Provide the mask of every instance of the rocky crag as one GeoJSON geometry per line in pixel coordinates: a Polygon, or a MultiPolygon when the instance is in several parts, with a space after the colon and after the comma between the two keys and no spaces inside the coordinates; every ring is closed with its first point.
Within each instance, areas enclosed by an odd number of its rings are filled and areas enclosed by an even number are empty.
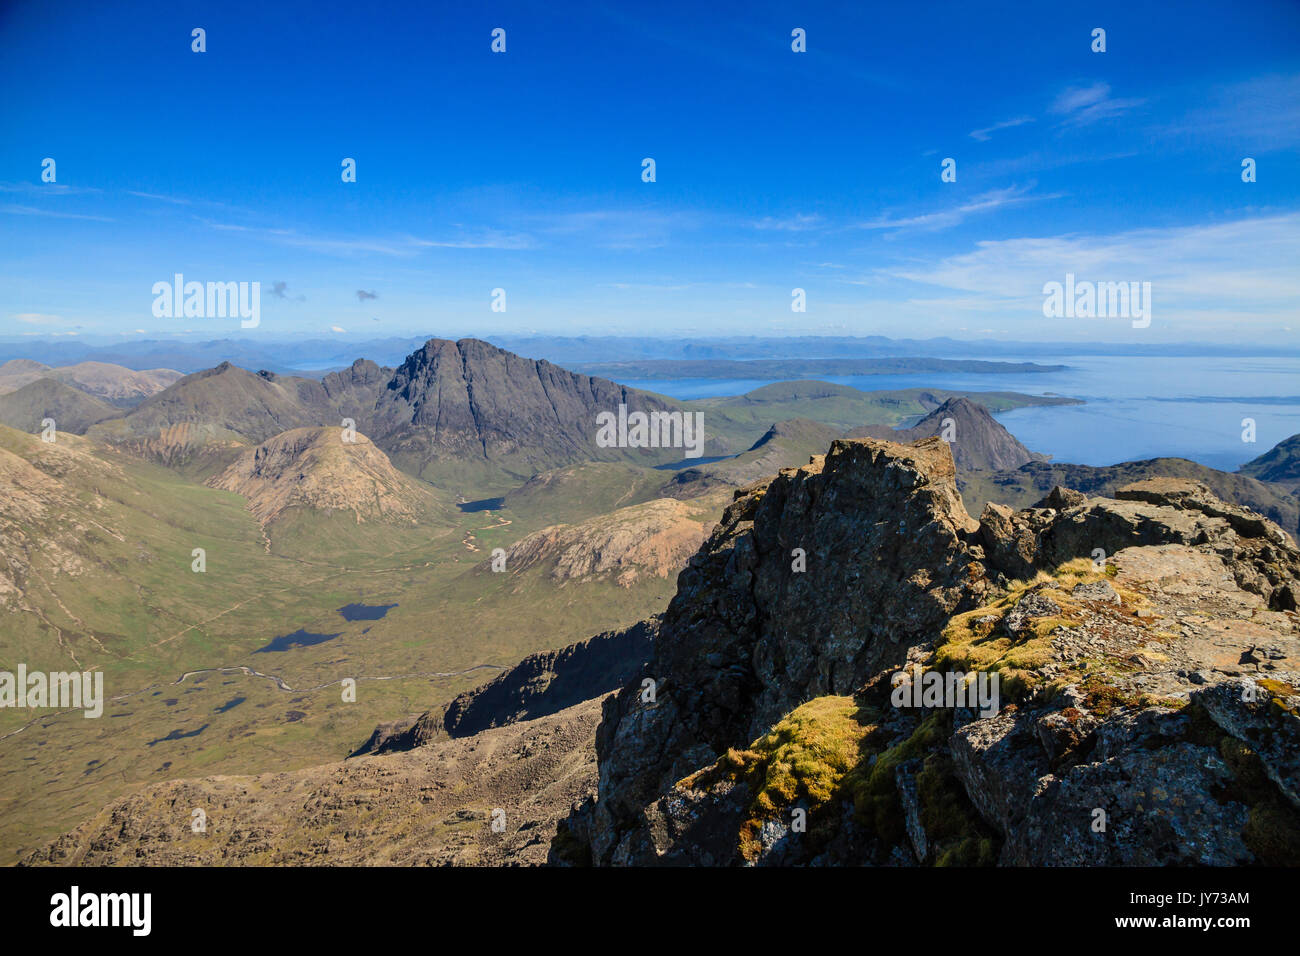
{"type": "Polygon", "coordinates": [[[1046,461],[1045,457],[1030,451],[997,421],[986,407],[963,397],[955,397],[947,400],[909,428],[894,429],[881,425],[862,426],[847,433],[848,438],[871,437],[895,442],[906,443],[937,435],[948,440],[957,467],[962,470],[979,469],[993,470],[1013,469],[1032,461],[1046,461]]]}
{"type": "Polygon", "coordinates": [[[1020,513],[991,504],[976,522],[963,509],[947,444],[936,438],[903,445],[868,439],[838,442],[813,462],[742,490],[681,578],[645,671],[605,702],[597,739],[599,788],[559,829],[551,861],[608,864],[1300,864],[1300,626],[1300,553],[1286,534],[1255,512],[1222,502],[1196,482],[1157,478],[1122,489],[1111,500],[1060,489],[1020,513]],[[997,674],[1001,696],[995,708],[895,705],[894,674],[907,666],[954,674],[997,674]]]}

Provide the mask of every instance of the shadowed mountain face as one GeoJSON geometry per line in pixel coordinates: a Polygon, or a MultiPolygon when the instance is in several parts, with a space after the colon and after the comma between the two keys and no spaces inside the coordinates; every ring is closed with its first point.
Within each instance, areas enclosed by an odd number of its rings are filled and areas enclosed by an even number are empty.
{"type": "Polygon", "coordinates": [[[950,442],[954,460],[959,469],[981,469],[996,470],[1016,468],[1030,461],[1043,460],[1043,456],[1031,452],[1003,427],[985,407],[962,397],[950,398],[911,428],[893,429],[878,425],[863,426],[848,433],[849,438],[870,437],[905,443],[935,436],[943,437],[950,442]]]}
{"type": "Polygon", "coordinates": [[[202,446],[227,442],[255,444],[293,428],[338,426],[349,418],[404,470],[433,480],[496,486],[515,483],[543,470],[583,460],[630,461],[654,464],[681,459],[682,449],[641,450],[597,447],[596,415],[626,405],[629,411],[670,411],[677,407],[657,397],[605,380],[572,373],[546,362],[526,359],[472,338],[454,342],[432,338],[395,370],[364,359],[319,381],[267,372],[251,373],[227,363],[186,377],[143,403],[131,413],[98,429],[94,437],[127,445],[157,458],[160,436],[173,435],[167,460],[178,460],[172,445],[181,444],[193,458],[202,446]]]}
{"type": "Polygon", "coordinates": [[[444,737],[470,737],[486,730],[550,715],[617,689],[640,672],[649,657],[658,628],[658,618],[650,618],[629,627],[603,633],[561,649],[531,655],[483,686],[459,695],[444,708],[422,714],[418,718],[380,726],[352,756],[397,752],[425,746],[444,737]]]}
{"type": "Polygon", "coordinates": [[[49,378],[39,378],[10,393],[0,395],[0,422],[21,431],[32,433],[42,431],[44,419],[53,419],[57,429],[78,434],[97,422],[117,416],[120,412],[110,404],[82,391],[49,378]]]}
{"type": "Polygon", "coordinates": [[[1262,481],[1279,483],[1300,491],[1300,435],[1295,435],[1282,441],[1271,450],[1242,466],[1237,473],[1262,481]]]}
{"type": "MultiPolygon", "coordinates": [[[[635,451],[598,448],[595,442],[597,413],[616,412],[621,403],[631,411],[670,411],[673,406],[658,398],[603,379],[576,374],[546,362],[526,359],[478,340],[468,339],[455,342],[434,339],[406,359],[377,398],[372,414],[376,439],[410,470],[422,473],[449,459],[490,464],[521,479],[555,466],[581,460],[641,459],[635,451]]],[[[680,448],[667,454],[645,456],[647,464],[682,457],[680,448]]]]}

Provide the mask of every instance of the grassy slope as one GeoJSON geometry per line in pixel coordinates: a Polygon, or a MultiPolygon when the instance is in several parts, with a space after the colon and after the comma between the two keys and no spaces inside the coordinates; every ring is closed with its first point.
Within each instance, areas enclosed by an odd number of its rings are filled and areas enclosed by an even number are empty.
{"type": "MultiPolygon", "coordinates": [[[[483,664],[507,665],[534,651],[552,649],[662,610],[676,586],[673,579],[650,579],[626,589],[606,580],[557,588],[542,571],[497,575],[472,569],[498,547],[555,520],[545,499],[504,517],[491,512],[461,514],[443,498],[436,514],[418,528],[359,526],[347,516],[292,512],[269,528],[271,549],[238,495],[202,487],[164,469],[78,439],[85,457],[81,471],[63,478],[80,502],[64,516],[94,515],[84,534],[64,526],[64,517],[27,529],[31,540],[77,539],[81,572],[75,576],[48,566],[36,548],[23,602],[34,611],[5,611],[0,628],[0,669],[14,670],[20,661],[33,670],[103,669],[107,696],[122,696],[97,720],[49,711],[0,710],[0,753],[0,861],[6,862],[144,783],[211,773],[250,773],[315,765],[344,756],[364,740],[376,723],[437,705],[492,676],[489,669],[439,678],[483,664]],[[253,653],[273,638],[299,629],[341,636],[326,643],[271,653],[253,653]],[[347,622],[336,611],[348,603],[397,604],[382,620],[347,622]],[[294,691],[237,671],[200,675],[173,684],[185,671],[238,665],[281,677],[294,691]],[[358,701],[344,704],[339,679],[359,679],[358,701]],[[207,573],[191,572],[191,550],[207,549],[207,573]],[[161,739],[202,729],[196,736],[161,739]]],[[[41,453],[37,439],[0,428],[0,445],[27,457],[41,453]]],[[[568,518],[585,516],[567,491],[568,518]]]]}

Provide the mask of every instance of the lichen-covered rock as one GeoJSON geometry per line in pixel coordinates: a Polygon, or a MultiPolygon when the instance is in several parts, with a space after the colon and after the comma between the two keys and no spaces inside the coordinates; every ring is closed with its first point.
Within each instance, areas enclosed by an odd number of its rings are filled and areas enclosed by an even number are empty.
{"type": "Polygon", "coordinates": [[[1048,762],[1031,721],[1014,715],[1001,715],[992,718],[974,721],[959,729],[952,737],[950,744],[954,767],[973,804],[983,817],[1005,836],[1014,833],[1024,816],[1042,777],[1048,773],[1048,762]]]}
{"type": "Polygon", "coordinates": [[[1002,862],[1013,865],[1228,866],[1257,862],[1242,837],[1250,809],[1238,802],[1217,800],[1214,792],[1231,784],[1234,775],[1217,752],[1184,741],[1155,749],[1127,749],[1112,759],[1075,766],[1059,778],[1050,778],[1028,807],[1025,819],[1004,846],[1002,862]]]}
{"type": "Polygon", "coordinates": [[[1192,693],[1192,701],[1204,708],[1212,720],[1227,733],[1246,744],[1258,755],[1269,777],[1291,803],[1300,808],[1300,689],[1300,674],[1279,673],[1269,677],[1248,677],[1226,681],[1192,693]]]}

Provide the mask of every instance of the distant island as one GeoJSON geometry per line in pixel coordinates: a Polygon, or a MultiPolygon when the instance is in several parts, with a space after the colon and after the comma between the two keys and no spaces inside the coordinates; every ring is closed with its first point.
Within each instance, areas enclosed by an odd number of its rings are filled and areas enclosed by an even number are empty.
{"type": "Polygon", "coordinates": [[[679,360],[661,359],[620,362],[595,362],[570,365],[573,369],[587,375],[628,379],[730,378],[783,380],[812,378],[826,376],[856,376],[938,372],[988,374],[1027,374],[1065,371],[1069,366],[1032,363],[971,360],[954,360],[919,357],[886,357],[882,358],[729,360],[723,359],[679,360]]]}

